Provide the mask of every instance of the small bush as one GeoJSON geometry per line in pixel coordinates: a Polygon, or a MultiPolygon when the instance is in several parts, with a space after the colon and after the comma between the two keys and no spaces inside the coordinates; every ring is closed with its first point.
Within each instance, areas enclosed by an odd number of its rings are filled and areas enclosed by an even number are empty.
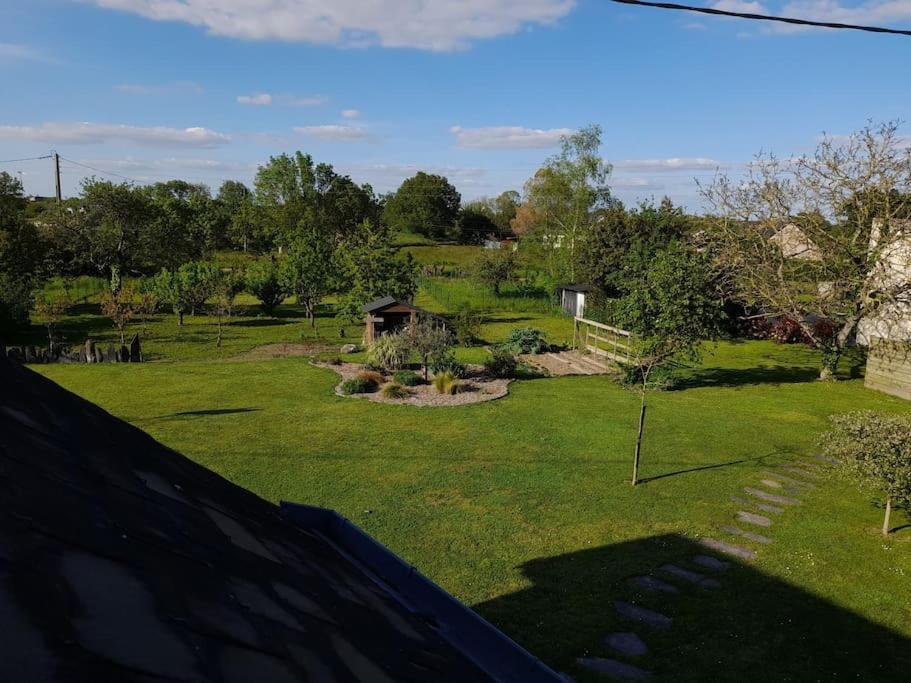
{"type": "Polygon", "coordinates": [[[514,354],[539,354],[547,350],[548,348],[544,332],[535,328],[519,328],[512,330],[502,345],[514,354]]]}
{"type": "Polygon", "coordinates": [[[491,352],[491,357],[485,360],[484,365],[486,373],[495,378],[511,378],[515,376],[518,364],[514,354],[507,347],[495,347],[491,352]]]}
{"type": "Polygon", "coordinates": [[[411,353],[411,341],[405,334],[394,334],[388,333],[382,335],[374,341],[368,352],[368,361],[373,365],[391,371],[399,370],[407,363],[411,353]]]}
{"type": "Polygon", "coordinates": [[[462,303],[458,308],[451,318],[450,324],[455,334],[459,344],[463,346],[471,346],[478,340],[480,333],[483,317],[467,304],[462,303]]]}
{"type": "Polygon", "coordinates": [[[376,390],[377,386],[376,383],[360,378],[355,378],[344,381],[341,387],[343,393],[347,395],[370,393],[376,390]]]}
{"type": "Polygon", "coordinates": [[[393,375],[394,383],[408,387],[418,386],[423,383],[422,378],[416,372],[409,370],[400,370],[393,375]]]}
{"type": "Polygon", "coordinates": [[[439,394],[456,393],[450,391],[450,385],[459,381],[451,372],[442,372],[435,375],[433,379],[433,384],[439,394]]]}
{"type": "Polygon", "coordinates": [[[446,385],[442,393],[453,395],[466,391],[470,385],[462,380],[454,379],[446,385]]]}
{"type": "Polygon", "coordinates": [[[410,392],[406,387],[396,383],[388,383],[382,389],[382,395],[387,398],[398,399],[406,398],[410,396],[410,392]]]}
{"type": "Polygon", "coordinates": [[[466,376],[467,372],[467,367],[462,363],[456,360],[454,354],[448,350],[438,355],[431,359],[428,366],[431,372],[435,375],[442,373],[447,372],[457,378],[462,378],[466,376]]]}
{"type": "Polygon", "coordinates": [[[356,379],[358,379],[373,383],[374,385],[378,385],[382,384],[384,380],[383,376],[380,372],[369,370],[359,372],[356,376],[356,379]]]}

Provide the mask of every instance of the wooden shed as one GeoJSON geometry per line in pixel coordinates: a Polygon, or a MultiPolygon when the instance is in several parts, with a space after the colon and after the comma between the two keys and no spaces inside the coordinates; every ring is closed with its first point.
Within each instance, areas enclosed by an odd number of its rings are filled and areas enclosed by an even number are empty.
{"type": "Polygon", "coordinates": [[[584,317],[585,313],[586,294],[592,290],[591,286],[584,284],[568,284],[557,288],[557,293],[561,308],[567,314],[576,317],[584,317]]]}
{"type": "Polygon", "coordinates": [[[392,297],[384,297],[364,305],[363,310],[366,314],[366,320],[365,341],[367,345],[372,345],[373,341],[385,332],[394,332],[416,321],[419,314],[424,313],[421,309],[408,303],[400,301],[392,297]]]}

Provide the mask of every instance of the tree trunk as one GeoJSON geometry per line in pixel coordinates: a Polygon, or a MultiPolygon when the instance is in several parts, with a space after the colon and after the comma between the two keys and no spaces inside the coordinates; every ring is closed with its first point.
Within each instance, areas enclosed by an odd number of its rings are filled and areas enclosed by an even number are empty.
{"type": "Polygon", "coordinates": [[[178,324],[181,328],[184,324],[184,312],[179,310],[178,315],[178,324]]]}
{"type": "Polygon", "coordinates": [[[120,332],[120,337],[121,345],[125,345],[125,329],[121,327],[120,332]]]}
{"type": "Polygon", "coordinates": [[[823,381],[837,379],[836,374],[838,364],[850,337],[856,328],[861,318],[861,315],[854,315],[845,322],[832,341],[832,349],[824,357],[824,364],[820,372],[819,379],[823,381]]]}
{"type": "Polygon", "coordinates": [[[887,496],[886,501],[885,513],[883,525],[882,530],[882,535],[887,537],[890,532],[891,501],[891,497],[887,496]]]}
{"type": "Polygon", "coordinates": [[[636,486],[638,482],[641,449],[641,445],[643,436],[645,416],[646,412],[645,393],[643,392],[641,399],[641,404],[639,417],[637,438],[635,450],[633,468],[632,485],[636,486]]]}

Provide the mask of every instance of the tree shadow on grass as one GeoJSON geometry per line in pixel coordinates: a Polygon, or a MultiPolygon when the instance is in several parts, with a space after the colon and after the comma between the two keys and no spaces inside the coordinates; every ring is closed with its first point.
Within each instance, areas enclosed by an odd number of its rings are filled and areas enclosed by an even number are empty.
{"type": "Polygon", "coordinates": [[[734,387],[750,385],[769,384],[803,383],[817,380],[819,375],[819,369],[802,366],[792,366],[777,365],[749,368],[701,368],[695,369],[675,382],[670,390],[681,390],[705,387],[734,387]]]}
{"type": "Polygon", "coordinates": [[[263,409],[258,408],[228,408],[224,409],[211,409],[184,411],[147,418],[143,420],[134,420],[135,423],[153,421],[175,419],[189,419],[225,415],[230,415],[254,412],[258,412],[263,409]]]}
{"type": "Polygon", "coordinates": [[[718,463],[698,466],[639,479],[639,484],[643,484],[674,476],[690,473],[727,467],[745,463],[761,463],[775,454],[764,455],[718,463]]]}
{"type": "Polygon", "coordinates": [[[232,320],[229,324],[232,327],[275,327],[295,324],[298,320],[287,318],[241,318],[232,320]]]}
{"type": "Polygon", "coordinates": [[[905,681],[911,662],[911,639],[807,591],[757,570],[754,566],[724,558],[732,566],[716,574],[691,561],[696,556],[713,554],[695,541],[676,534],[666,534],[529,561],[520,566],[528,587],[472,606],[475,610],[557,670],[568,672],[579,682],[605,680],[581,668],[575,661],[583,656],[625,659],[605,646],[604,637],[613,632],[636,632],[646,643],[650,652],[633,664],[653,673],[656,680],[701,681],[712,679],[730,681],[831,680],[905,681]],[[669,629],[657,631],[617,616],[613,601],[627,601],[659,612],[674,619],[669,629]],[[658,570],[666,562],[714,577],[722,584],[715,590],[700,588],[658,570]],[[646,591],[630,583],[631,577],[652,574],[677,587],[677,594],[646,591]]]}

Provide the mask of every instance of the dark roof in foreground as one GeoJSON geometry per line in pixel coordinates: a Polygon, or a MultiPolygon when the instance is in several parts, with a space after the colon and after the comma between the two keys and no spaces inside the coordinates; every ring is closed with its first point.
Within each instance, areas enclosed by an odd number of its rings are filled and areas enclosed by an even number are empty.
{"type": "Polygon", "coordinates": [[[329,510],[286,504],[276,507],[160,444],[146,434],[8,359],[0,357],[0,660],[0,681],[216,681],[220,682],[327,681],[559,681],[548,668],[341,517],[329,510]]]}
{"type": "Polygon", "coordinates": [[[391,296],[387,296],[375,300],[368,303],[363,306],[363,311],[368,313],[386,308],[393,305],[399,305],[408,307],[416,311],[420,311],[422,310],[412,304],[398,300],[391,296]]]}

